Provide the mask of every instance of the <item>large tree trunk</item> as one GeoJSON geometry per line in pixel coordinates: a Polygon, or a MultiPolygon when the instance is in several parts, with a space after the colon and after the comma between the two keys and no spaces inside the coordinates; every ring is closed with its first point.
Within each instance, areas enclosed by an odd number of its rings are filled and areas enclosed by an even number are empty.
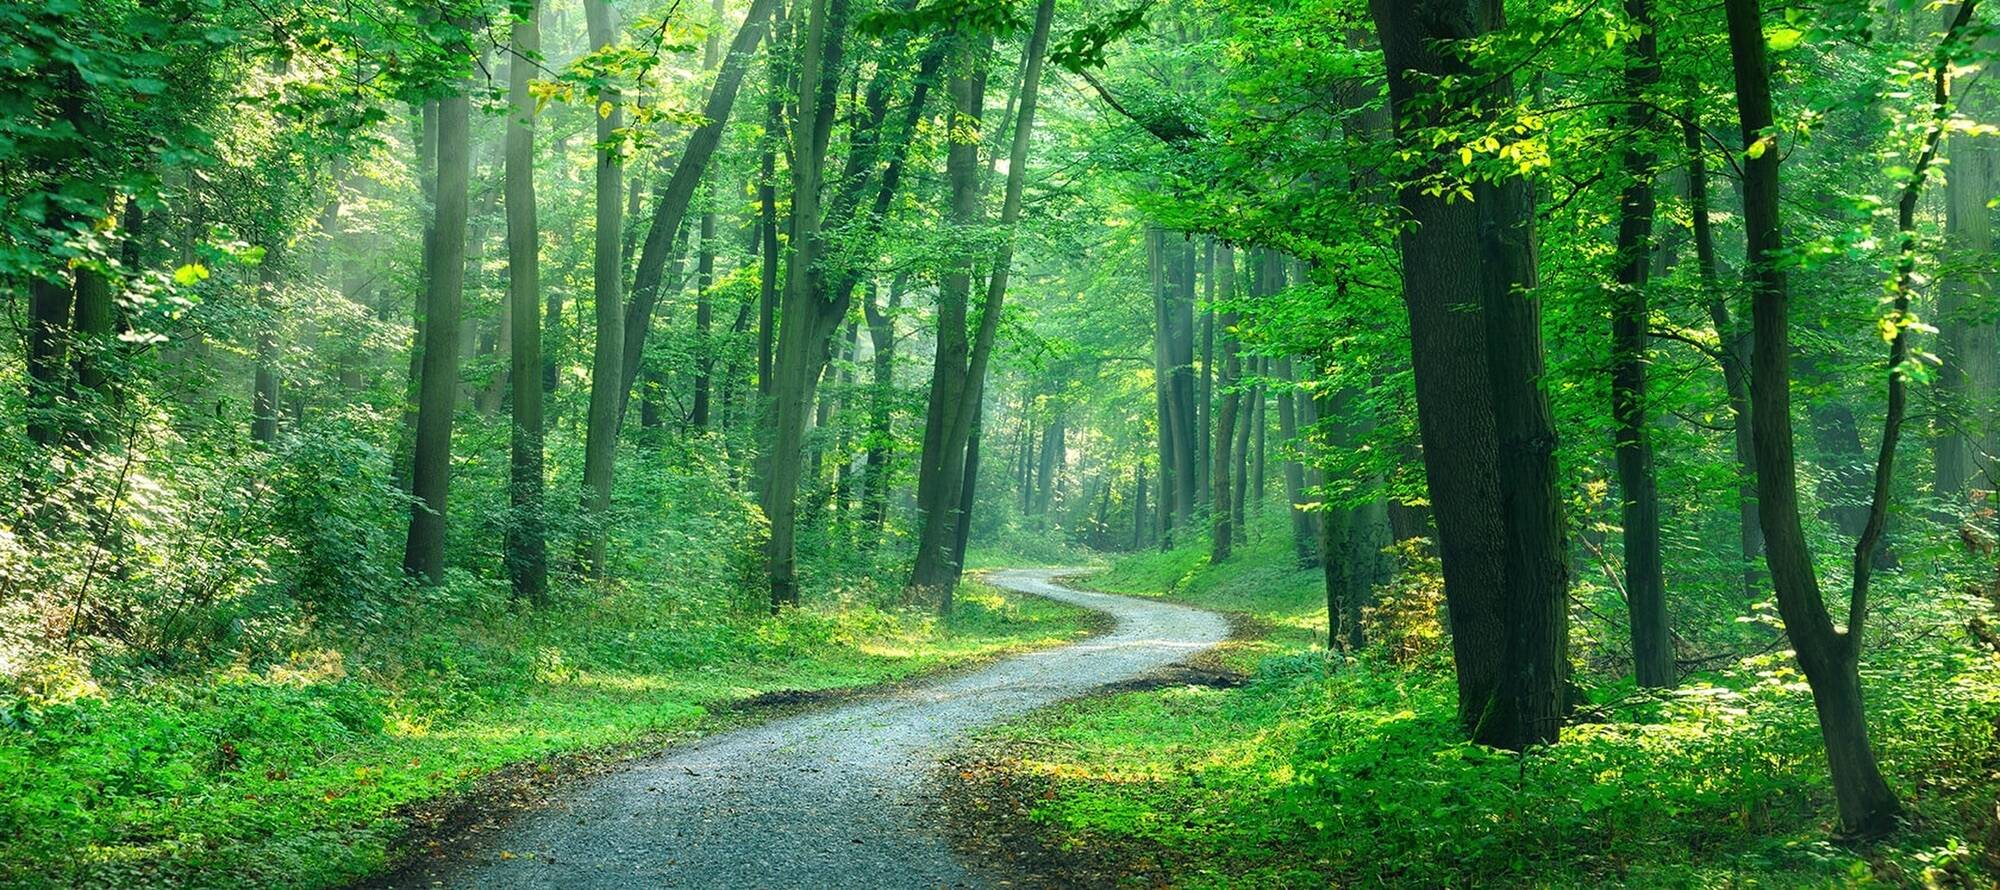
{"type": "Polygon", "coordinates": [[[1752,413],[1758,470],[1758,506],[1766,544],[1765,552],[1782,619],[1812,691],[1823,734],[1843,831],[1872,835],[1892,829],[1901,806],[1882,776],[1870,745],[1858,677],[1858,626],[1844,633],[1834,627],[1816,579],[1799,512],[1790,403],[1788,288],[1782,262],[1779,163],[1783,154],[1774,123],[1769,67],[1758,0],[1725,0],[1743,147],[1743,190],[1749,284],[1753,300],[1752,413]]]}
{"type": "Polygon", "coordinates": [[[443,573],[452,425],[459,389],[459,332],[464,271],[470,167],[470,103],[465,82],[459,82],[451,95],[436,101],[436,201],[428,254],[421,365],[411,472],[412,509],[404,559],[405,571],[426,583],[439,583],[443,573]]]}
{"type": "Polygon", "coordinates": [[[505,137],[505,202],[508,256],[508,315],[511,319],[509,373],[511,393],[510,504],[505,560],[515,596],[538,604],[547,599],[547,565],[543,510],[544,493],[543,388],[538,377],[542,365],[540,319],[541,304],[538,257],[539,242],[533,169],[535,99],[528,93],[533,67],[527,62],[539,54],[539,0],[530,0],[512,26],[512,57],[509,63],[509,115],[505,137]]]}
{"type": "MultiPolygon", "coordinates": [[[[1449,202],[1412,184],[1403,187],[1399,200],[1411,223],[1401,233],[1404,292],[1412,332],[1412,356],[1427,479],[1439,536],[1459,693],[1459,720],[1476,741],[1508,748],[1553,739],[1558,728],[1566,596],[1559,512],[1553,496],[1553,445],[1546,399],[1539,389],[1540,354],[1537,307],[1514,289],[1533,286],[1532,202],[1523,182],[1475,186],[1475,200],[1449,202]],[[1465,311],[1466,295],[1478,295],[1478,311],[1465,311]],[[1503,460],[1508,486],[1501,490],[1503,460]]],[[[1498,0],[1465,3],[1373,1],[1371,5],[1387,61],[1394,121],[1399,140],[1416,140],[1431,122],[1422,94],[1431,76],[1451,74],[1486,82],[1493,98],[1505,99],[1512,86],[1464,67],[1451,44],[1493,32],[1504,24],[1498,0]]]]}
{"type": "MultiPolygon", "coordinates": [[[[606,531],[611,501],[618,428],[623,398],[621,374],[626,346],[621,235],[623,227],[624,173],[623,153],[617,144],[624,121],[619,92],[607,86],[598,98],[596,159],[595,236],[593,287],[596,331],[587,424],[584,470],[586,524],[580,555],[583,566],[593,577],[603,577],[606,557],[606,531]]],[[[591,50],[597,51],[611,44],[615,38],[608,0],[584,0],[591,50]]]]}
{"type": "MultiPolygon", "coordinates": [[[[1623,155],[1624,188],[1621,195],[1613,302],[1613,362],[1611,388],[1615,456],[1621,495],[1626,588],[1636,680],[1643,687],[1671,687],[1676,681],[1664,584],[1658,497],[1647,394],[1648,347],[1651,339],[1648,292],[1655,210],[1654,179],[1657,159],[1642,135],[1634,136],[1623,155]]],[[[1625,13],[1640,34],[1628,47],[1623,90],[1628,99],[1642,100],[1661,76],[1650,0],[1624,0],[1625,13]]],[[[1625,126],[1639,134],[1656,129],[1656,116],[1650,106],[1636,105],[1626,115],[1625,126]]]]}
{"type": "MultiPolygon", "coordinates": [[[[1994,400],[2000,385],[2000,336],[1988,312],[1994,277],[1982,270],[1991,265],[1993,254],[1992,212],[1987,203],[1995,193],[1996,166],[2000,166],[2000,148],[1991,134],[1959,132],[1948,135],[1949,158],[1945,223],[1948,266],[1959,271],[1946,273],[1939,285],[1937,394],[1941,409],[1935,414],[1933,494],[1942,501],[1964,509],[1970,506],[1968,487],[1975,485],[1990,492],[1994,487],[1992,462],[1995,453],[1994,400]]],[[[1966,77],[1962,82],[1969,90],[1955,98],[1965,115],[1973,120],[1991,121],[1995,108],[1990,84],[1981,90],[1982,77],[1966,77]]],[[[1957,13],[1957,5],[1944,6],[1947,22],[1957,13]]],[[[1990,35],[1980,42],[1989,53],[1996,41],[1990,35]]]]}

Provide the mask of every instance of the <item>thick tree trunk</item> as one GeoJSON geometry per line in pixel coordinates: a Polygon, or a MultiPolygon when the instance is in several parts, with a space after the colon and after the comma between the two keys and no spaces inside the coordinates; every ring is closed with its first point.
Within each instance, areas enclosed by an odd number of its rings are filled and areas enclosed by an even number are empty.
{"type": "MultiPolygon", "coordinates": [[[[1611,388],[1615,456],[1620,487],[1626,585],[1635,675],[1640,687],[1671,687],[1677,680],[1670,636],[1661,551],[1661,531],[1647,388],[1648,348],[1650,341],[1649,280],[1655,210],[1654,179],[1657,159],[1645,140],[1658,123],[1650,106],[1634,105],[1623,124],[1635,133],[1621,159],[1626,182],[1620,198],[1620,217],[1615,258],[1617,287],[1613,291],[1613,362],[1611,388]]],[[[1625,13],[1640,35],[1628,46],[1623,88],[1628,99],[1643,100],[1660,78],[1656,30],[1652,21],[1650,0],[1624,0],[1625,13]]]]}
{"type": "Polygon", "coordinates": [[[538,249],[539,239],[533,169],[535,99],[528,93],[533,71],[528,61],[540,53],[539,0],[529,0],[512,27],[512,58],[509,64],[509,114],[505,136],[505,201],[508,255],[508,315],[512,320],[510,330],[509,382],[511,390],[510,504],[505,561],[515,596],[540,605],[547,600],[547,563],[543,513],[544,491],[544,391],[538,376],[542,369],[538,249]]]}
{"type": "MultiPolygon", "coordinates": [[[[1547,428],[1547,402],[1537,387],[1540,358],[1537,310],[1512,287],[1533,284],[1530,202],[1521,183],[1478,186],[1476,200],[1451,202],[1406,184],[1399,200],[1411,223],[1401,233],[1404,294],[1411,324],[1412,358],[1427,479],[1438,532],[1458,682],[1460,722],[1476,741],[1507,747],[1554,739],[1552,690],[1560,688],[1561,649],[1555,647],[1566,628],[1560,555],[1548,551],[1560,542],[1560,526],[1553,499],[1553,439],[1547,428]],[[1503,436],[1509,486],[1501,491],[1503,436]],[[1467,294],[1478,294],[1478,311],[1464,311],[1467,294]]],[[[1489,33],[1503,25],[1499,0],[1463,4],[1375,0],[1371,4],[1388,65],[1393,116],[1399,140],[1417,140],[1430,121],[1422,96],[1432,74],[1483,77],[1466,69],[1449,44],[1489,33]]],[[[1512,91],[1504,82],[1488,86],[1497,95],[1512,91]]]]}
{"type": "Polygon", "coordinates": [[[452,425],[459,389],[459,333],[465,257],[470,159],[470,103],[466,83],[460,82],[451,95],[436,101],[436,196],[427,267],[422,356],[411,473],[412,509],[404,559],[404,571],[431,585],[441,581],[443,573],[452,425]]]}
{"type": "Polygon", "coordinates": [[[1788,291],[1784,269],[1778,165],[1784,152],[1778,144],[1759,0],[1725,0],[1742,138],[1746,154],[1743,170],[1744,213],[1754,332],[1751,387],[1760,517],[1766,544],[1765,552],[1782,618],[1813,692],[1844,832],[1875,835],[1891,830],[1902,808],[1882,776],[1870,745],[1858,677],[1858,638],[1836,630],[1821,596],[1799,515],[1790,402],[1788,291]]]}

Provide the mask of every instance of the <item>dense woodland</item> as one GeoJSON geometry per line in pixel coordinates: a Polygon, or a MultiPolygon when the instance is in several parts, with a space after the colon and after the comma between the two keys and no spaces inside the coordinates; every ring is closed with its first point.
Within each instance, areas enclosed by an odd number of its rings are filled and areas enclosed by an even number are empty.
{"type": "Polygon", "coordinates": [[[2000,8],[1922,0],[1464,0],[15,0],[0,6],[0,274],[10,335],[0,347],[0,884],[342,884],[393,860],[412,804],[460,790],[505,764],[700,727],[721,702],[775,689],[860,685],[1082,632],[1080,618],[979,588],[967,567],[1110,562],[1106,586],[1243,612],[1233,663],[1248,686],[1117,699],[1007,729],[1017,746],[1064,737],[1034,829],[1151,862],[1178,884],[1991,885],[2000,877],[2000,477],[2000,85],[2000,8]]]}

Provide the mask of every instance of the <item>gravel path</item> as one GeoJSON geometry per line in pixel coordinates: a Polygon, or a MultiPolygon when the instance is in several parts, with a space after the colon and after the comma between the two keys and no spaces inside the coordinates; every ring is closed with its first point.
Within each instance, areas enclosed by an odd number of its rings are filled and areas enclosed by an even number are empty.
{"type": "Polygon", "coordinates": [[[400,887],[561,888],[710,887],[983,887],[995,882],[978,864],[958,861],[937,831],[936,796],[929,784],[937,754],[964,732],[1172,664],[1225,639],[1228,625],[1218,614],[1171,604],[1070,589],[1052,582],[1052,570],[1013,570],[990,574],[989,583],[1109,613],[1118,621],[1113,633],[1060,648],[1003,660],[970,674],[712,737],[585,783],[549,805],[404,873],[400,887]]]}

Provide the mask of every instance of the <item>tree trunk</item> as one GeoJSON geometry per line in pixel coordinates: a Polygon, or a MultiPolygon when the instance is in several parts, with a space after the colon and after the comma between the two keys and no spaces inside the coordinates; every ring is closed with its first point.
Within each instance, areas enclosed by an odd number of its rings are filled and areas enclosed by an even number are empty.
{"type": "MultiPolygon", "coordinates": [[[[1932,486],[1935,497],[1962,510],[1971,506],[1968,488],[1975,485],[1989,492],[1995,487],[1991,462],[1995,453],[1994,398],[2000,387],[2000,336],[1992,319],[1975,308],[1979,295],[1992,292],[1993,276],[1983,270],[1992,264],[1993,238],[1989,200],[1993,195],[2000,150],[1991,134],[1956,132],[1946,136],[1950,159],[1946,204],[1947,268],[1963,270],[1945,275],[1939,285],[1937,396],[1941,406],[1933,423],[1934,472],[1932,486]]],[[[1989,121],[1996,110],[1989,87],[1979,89],[1983,78],[1967,77],[1960,82],[1967,89],[1955,100],[1968,118],[1989,121]]],[[[1990,53],[1996,41],[1991,35],[1979,41],[1981,49],[1990,53]]],[[[1943,7],[1947,22],[1958,12],[1956,4],[1943,7]]]]}
{"type": "MultiPolygon", "coordinates": [[[[1438,532],[1459,694],[1459,720],[1476,742],[1516,747],[1554,728],[1539,721],[1542,700],[1530,695],[1550,680],[1524,672],[1547,666],[1509,652],[1529,642],[1549,640],[1556,628],[1540,627],[1532,637],[1511,630],[1542,614],[1520,615],[1515,601],[1540,609],[1544,587],[1510,596],[1510,565],[1525,575],[1548,542],[1533,540],[1527,527],[1509,524],[1510,511],[1524,524],[1538,519],[1540,477],[1509,481],[1514,496],[1502,504],[1497,383],[1507,388],[1509,466],[1539,475],[1552,455],[1553,441],[1535,441],[1532,427],[1548,409],[1527,370],[1540,364],[1534,316],[1525,306],[1502,305],[1508,318],[1492,320],[1493,304],[1527,303],[1511,292],[1509,285],[1533,281],[1520,253],[1530,249],[1526,220],[1512,217],[1531,208],[1519,183],[1500,187],[1482,186],[1475,201],[1448,201],[1413,184],[1404,186],[1398,199],[1411,223],[1401,231],[1404,296],[1410,319],[1413,367],[1426,474],[1438,532]],[[1488,366],[1494,352],[1511,362],[1497,371],[1488,366]],[[1478,311],[1464,311],[1467,294],[1479,294],[1478,311]],[[1507,323],[1490,338],[1488,328],[1499,320],[1507,323]]],[[[1490,33],[1503,23],[1498,0],[1455,5],[1438,0],[1410,3],[1373,0],[1371,6],[1386,57],[1396,135],[1405,144],[1420,139],[1430,122],[1423,97],[1433,76],[1486,77],[1468,70],[1449,44],[1490,33]]]]}
{"type": "Polygon", "coordinates": [[[540,321],[539,242],[533,169],[535,99],[528,93],[533,71],[529,61],[540,52],[539,0],[528,0],[512,27],[512,58],[509,63],[509,114],[505,136],[505,202],[508,250],[508,314],[511,318],[509,372],[511,393],[510,504],[505,560],[515,597],[540,605],[547,601],[547,565],[543,510],[544,492],[543,387],[537,378],[542,366],[540,321]]]}
{"type": "MultiPolygon", "coordinates": [[[[1650,106],[1634,105],[1622,124],[1634,132],[1621,160],[1626,181],[1620,200],[1620,217],[1615,258],[1617,286],[1613,290],[1613,361],[1611,388],[1615,456],[1621,496],[1626,591],[1636,680],[1641,687],[1672,687],[1677,681],[1666,605],[1658,498],[1647,394],[1648,347],[1651,339],[1648,292],[1655,210],[1654,179],[1657,158],[1647,146],[1645,134],[1656,129],[1656,116],[1650,106]]],[[[1650,0],[1624,0],[1625,13],[1640,35],[1628,46],[1622,90],[1631,99],[1642,100],[1659,80],[1660,69],[1650,0]]]]}
{"type": "MultiPolygon", "coordinates": [[[[1288,456],[1281,462],[1285,496],[1291,521],[1296,562],[1299,568],[1311,567],[1317,563],[1316,535],[1310,514],[1302,509],[1305,474],[1303,463],[1288,456]]],[[[1277,359],[1278,377],[1281,384],[1277,394],[1280,437],[1285,448],[1298,448],[1301,429],[1299,421],[1304,401],[1295,390],[1296,379],[1293,360],[1288,356],[1277,359]]]]}
{"type": "MultiPolygon", "coordinates": [[[[941,485],[933,486],[931,500],[920,497],[919,547],[910,587],[936,592],[942,613],[950,614],[952,588],[956,586],[963,566],[952,559],[957,527],[971,518],[962,512],[971,503],[962,491],[976,455],[969,453],[972,433],[981,412],[985,379],[1004,304],[1013,258],[1012,230],[1019,218],[1040,79],[1053,15],[1054,0],[1041,0],[1025,54],[1019,116],[1012,139],[1008,180],[999,223],[1006,234],[996,252],[979,323],[958,385],[957,399],[932,404],[951,412],[939,443],[942,450],[935,468],[927,456],[923,470],[936,472],[941,485]]],[[[977,220],[977,143],[962,146],[954,141],[946,163],[954,197],[952,220],[963,225],[977,220]]],[[[984,89],[983,74],[974,83],[955,73],[953,88],[960,114],[969,117],[977,129],[984,89]]],[[[941,292],[940,332],[945,332],[943,317],[944,292],[961,287],[970,288],[971,259],[946,273],[941,292]]],[[[986,45],[982,39],[968,56],[983,60],[986,45]]],[[[940,363],[946,362],[941,339],[940,363]]]]}
{"type": "MultiPolygon", "coordinates": [[[[970,385],[969,366],[973,346],[968,329],[974,258],[969,253],[952,258],[939,279],[936,347],[924,445],[918,477],[919,542],[909,588],[936,599],[945,614],[958,576],[950,564],[969,430],[957,423],[960,406],[977,399],[970,385]]],[[[954,105],[951,133],[980,133],[982,125],[987,40],[965,32],[953,36],[957,55],[949,85],[954,105]]],[[[950,199],[947,218],[959,233],[968,233],[978,220],[978,139],[953,136],[946,157],[946,175],[950,199]]]]}
{"type": "MultiPolygon", "coordinates": [[[[624,173],[623,153],[617,142],[624,123],[621,97],[615,87],[606,87],[598,97],[595,211],[595,235],[593,287],[596,326],[584,461],[586,523],[579,555],[583,568],[595,578],[604,575],[618,428],[623,399],[621,374],[626,346],[621,235],[623,227],[624,173]]],[[[584,0],[591,51],[609,46],[615,39],[608,0],[584,0]]]]}
{"type": "Polygon", "coordinates": [[[1748,379],[1751,358],[1749,331],[1733,316],[1719,274],[1707,186],[1706,153],[1698,120],[1690,115],[1683,125],[1683,138],[1689,158],[1688,196],[1700,281],[1707,295],[1707,309],[1722,344],[1719,357],[1733,419],[1732,442],[1738,465],[1737,496],[1740,556],[1742,563],[1744,603],[1749,604],[1761,600],[1765,588],[1761,569],[1763,540],[1757,505],[1756,458],[1748,379]]]}
{"type": "Polygon", "coordinates": [[[900,307],[904,277],[899,275],[892,281],[885,307],[877,310],[872,293],[864,305],[873,350],[867,452],[863,478],[862,519],[865,530],[864,545],[871,549],[879,544],[887,513],[889,473],[894,443],[893,435],[894,369],[896,349],[895,314],[900,307]]]}
{"type": "Polygon", "coordinates": [[[1744,213],[1754,333],[1751,386],[1760,517],[1766,544],[1765,555],[1786,629],[1813,693],[1827,753],[1843,831],[1871,835],[1891,831],[1902,808],[1880,772],[1870,744],[1858,678],[1856,638],[1835,630],[1819,589],[1799,516],[1790,401],[1788,290],[1782,259],[1778,131],[1774,126],[1769,70],[1759,0],[1725,0],[1740,125],[1746,157],[1743,167],[1744,213]]]}
{"type": "Polygon", "coordinates": [[[646,341],[670,261],[679,269],[683,221],[727,126],[738,93],[777,0],[752,0],[743,25],[736,33],[703,108],[705,123],[693,130],[670,177],[659,193],[633,276],[632,297],[623,317],[618,412],[620,417],[643,364],[646,341]]]}
{"type": "Polygon", "coordinates": [[[450,95],[436,101],[436,208],[429,239],[421,365],[411,472],[412,509],[404,559],[404,570],[427,584],[440,583],[443,573],[452,425],[459,389],[459,332],[464,271],[470,167],[470,117],[469,84],[461,80],[450,95]]]}
{"type": "MultiPolygon", "coordinates": [[[[697,352],[689,424],[695,431],[706,431],[710,424],[710,409],[714,345],[711,336],[713,307],[710,292],[714,279],[717,215],[712,207],[704,209],[700,219],[696,287],[695,345],[697,352]]],[[[704,70],[714,70],[718,62],[721,28],[710,28],[704,47],[704,70]]],[[[716,0],[712,8],[718,24],[723,20],[725,11],[722,0],[716,0]]]]}
{"type": "MultiPolygon", "coordinates": [[[[1221,563],[1229,558],[1235,533],[1236,509],[1232,481],[1233,440],[1236,435],[1237,417],[1242,398],[1236,387],[1241,374],[1241,363],[1232,329],[1236,323],[1236,313],[1227,312],[1220,316],[1222,365],[1213,385],[1220,394],[1213,433],[1210,506],[1211,526],[1211,564],[1221,563]]],[[[1225,243],[1216,250],[1219,297],[1225,302],[1235,297],[1235,256],[1232,248],[1225,243]]]]}

